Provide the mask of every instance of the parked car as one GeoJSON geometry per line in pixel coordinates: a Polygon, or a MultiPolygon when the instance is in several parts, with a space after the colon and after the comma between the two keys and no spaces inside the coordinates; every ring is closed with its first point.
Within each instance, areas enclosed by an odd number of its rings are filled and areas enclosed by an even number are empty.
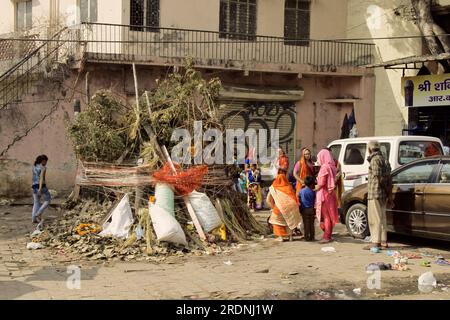
{"type": "MultiPolygon", "coordinates": [[[[387,210],[387,219],[388,231],[398,233],[434,239],[441,239],[450,241],[450,156],[437,156],[414,161],[397,169],[392,172],[394,208],[387,210]]],[[[367,212],[367,184],[363,184],[343,194],[342,201],[341,222],[345,224],[350,234],[356,238],[364,238],[370,234],[367,212]]]]}
{"type": "Polygon", "coordinates": [[[441,140],[435,137],[421,136],[387,136],[385,137],[375,137],[353,138],[333,141],[329,145],[334,157],[340,161],[344,178],[344,186],[345,190],[349,190],[368,181],[367,180],[369,163],[366,160],[369,154],[368,153],[367,145],[369,141],[376,140],[380,142],[381,146],[381,150],[390,163],[392,170],[417,159],[435,155],[443,155],[443,146],[441,140]]]}

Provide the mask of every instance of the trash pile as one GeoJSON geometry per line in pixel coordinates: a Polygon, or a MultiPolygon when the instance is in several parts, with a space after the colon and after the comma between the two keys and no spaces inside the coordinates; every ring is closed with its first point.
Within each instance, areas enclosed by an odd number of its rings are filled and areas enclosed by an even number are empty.
{"type": "MultiPolygon", "coordinates": [[[[188,60],[182,73],[174,72],[167,79],[157,82],[157,88],[152,92],[145,92],[140,98],[136,90],[136,105],[128,109],[112,93],[103,90],[96,93],[88,106],[67,128],[80,163],[76,181],[77,186],[67,202],[65,215],[46,227],[46,231],[35,233],[31,242],[54,248],[63,253],[70,252],[84,258],[97,260],[114,259],[128,260],[137,259],[157,260],[166,255],[202,254],[213,254],[228,251],[227,247],[234,242],[258,238],[268,232],[267,227],[257,222],[248,209],[245,198],[232,188],[233,183],[225,165],[197,166],[174,163],[166,149],[174,144],[171,139],[174,129],[181,128],[193,132],[195,121],[202,121],[203,129],[215,128],[222,129],[218,116],[217,98],[221,83],[216,79],[205,81],[188,60]]],[[[193,155],[201,146],[195,145],[191,147],[193,155]]]]}

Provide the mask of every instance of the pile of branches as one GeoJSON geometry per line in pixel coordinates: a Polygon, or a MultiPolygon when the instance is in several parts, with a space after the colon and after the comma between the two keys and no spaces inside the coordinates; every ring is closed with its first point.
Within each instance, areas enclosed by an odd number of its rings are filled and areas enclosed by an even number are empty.
{"type": "MultiPolygon", "coordinates": [[[[194,121],[202,121],[204,131],[210,128],[223,129],[219,119],[217,100],[221,86],[219,79],[206,80],[195,70],[191,61],[187,61],[181,72],[170,73],[166,79],[158,80],[156,89],[151,92],[144,92],[135,105],[128,107],[109,91],[100,91],[95,94],[89,105],[67,129],[73,142],[77,155],[82,162],[92,162],[116,164],[136,164],[141,158],[143,167],[149,168],[148,173],[158,170],[166,162],[158,150],[159,146],[166,146],[169,150],[176,142],[170,140],[175,129],[185,129],[193,135],[194,121]]],[[[261,235],[268,232],[267,228],[256,221],[247,208],[245,197],[233,190],[231,177],[228,177],[224,166],[210,166],[200,191],[206,193],[216,207],[227,230],[227,242],[240,241],[250,239],[255,234],[261,235]]],[[[146,237],[140,240],[130,237],[128,246],[136,245],[146,247],[145,252],[150,255],[155,252],[151,239],[155,239],[148,212],[143,215],[140,209],[135,208],[135,224],[130,234],[134,235],[137,227],[143,228],[146,237]]],[[[191,248],[206,250],[211,243],[220,239],[214,239],[208,244],[202,242],[191,224],[189,215],[182,201],[178,201],[176,217],[189,239],[191,248]]],[[[100,176],[96,176],[96,181],[112,180],[102,172],[100,176]]],[[[101,192],[102,188],[99,184],[91,184],[97,188],[101,192]]],[[[96,255],[103,257],[103,253],[96,251],[96,255]]],[[[83,185],[86,186],[89,181],[84,181],[83,185]]],[[[108,187],[121,188],[116,185],[108,187]]],[[[71,228],[67,233],[74,232],[71,228]]],[[[144,189],[144,199],[147,194],[144,189]]]]}

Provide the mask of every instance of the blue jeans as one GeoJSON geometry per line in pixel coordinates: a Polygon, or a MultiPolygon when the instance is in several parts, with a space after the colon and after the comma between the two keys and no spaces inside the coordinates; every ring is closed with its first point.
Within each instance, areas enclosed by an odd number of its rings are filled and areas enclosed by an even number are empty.
{"type": "Polygon", "coordinates": [[[41,192],[41,196],[38,195],[38,187],[33,186],[33,202],[32,217],[32,221],[35,222],[37,217],[39,217],[43,212],[50,204],[51,198],[51,196],[47,188],[48,187],[43,186],[41,192]],[[41,203],[41,198],[42,194],[44,197],[44,201],[45,202],[41,203]]]}

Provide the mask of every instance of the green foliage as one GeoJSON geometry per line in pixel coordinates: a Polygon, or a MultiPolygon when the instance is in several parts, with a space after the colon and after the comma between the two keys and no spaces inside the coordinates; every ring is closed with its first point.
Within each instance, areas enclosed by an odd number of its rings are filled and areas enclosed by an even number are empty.
{"type": "Polygon", "coordinates": [[[112,162],[118,159],[122,154],[126,148],[127,140],[127,134],[123,128],[124,124],[120,120],[120,112],[123,112],[124,106],[114,97],[110,91],[105,90],[101,90],[93,96],[90,103],[86,109],[80,113],[76,120],[68,125],[68,132],[74,145],[75,151],[78,157],[84,161],[99,161],[112,162]]]}

